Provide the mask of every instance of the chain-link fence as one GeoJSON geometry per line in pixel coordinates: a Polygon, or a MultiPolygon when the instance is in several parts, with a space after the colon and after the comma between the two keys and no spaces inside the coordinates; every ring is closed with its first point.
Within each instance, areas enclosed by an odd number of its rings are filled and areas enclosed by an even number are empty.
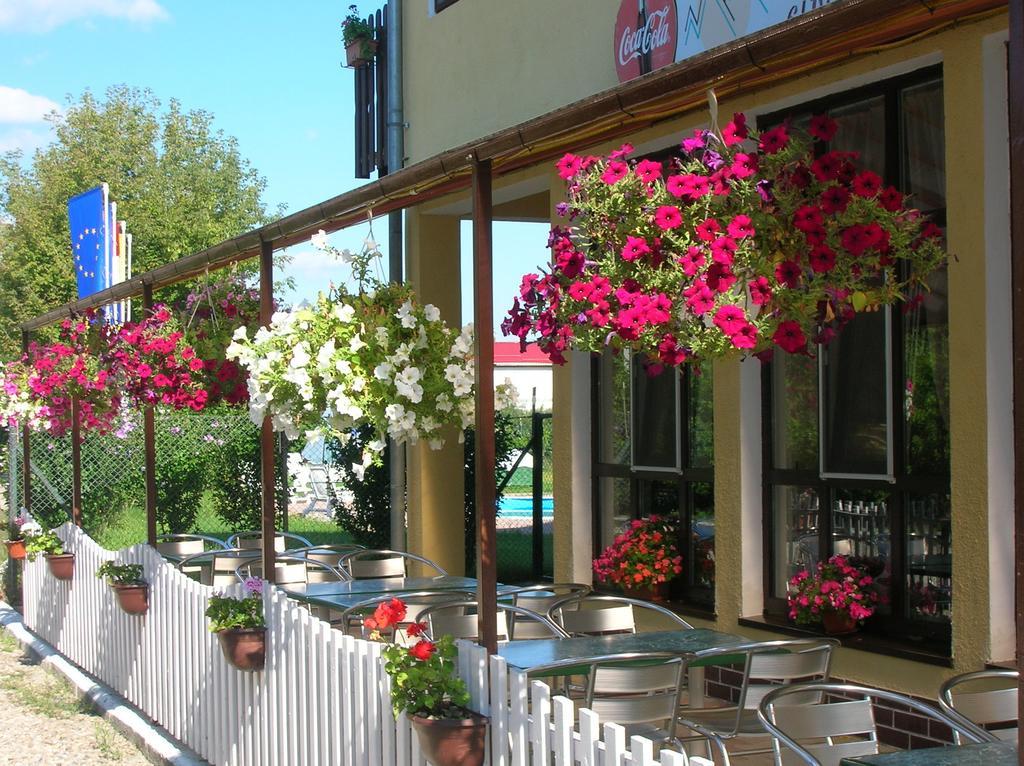
{"type": "Polygon", "coordinates": [[[508,473],[499,471],[499,502],[497,524],[497,540],[498,576],[501,581],[511,583],[541,580],[553,575],[552,421],[550,413],[535,413],[512,418],[512,447],[508,473]]]}
{"type": "MultiPolygon", "coordinates": [[[[156,412],[157,533],[198,533],[224,539],[237,531],[259,529],[261,516],[261,483],[259,429],[251,423],[245,409],[222,406],[198,412],[156,412]]],[[[133,413],[113,432],[103,435],[87,434],[81,445],[82,489],[82,519],[85,530],[103,546],[114,550],[146,540],[144,440],[140,414],[133,413]]],[[[72,477],[71,436],[54,438],[44,433],[30,435],[31,495],[32,514],[44,525],[55,526],[70,518],[72,477]]],[[[348,537],[326,514],[304,513],[311,505],[301,494],[305,487],[290,488],[284,478],[285,471],[278,471],[277,527],[307,537],[313,543],[347,542],[348,537]]],[[[23,469],[20,437],[17,433],[9,446],[19,488],[23,469]]]]}

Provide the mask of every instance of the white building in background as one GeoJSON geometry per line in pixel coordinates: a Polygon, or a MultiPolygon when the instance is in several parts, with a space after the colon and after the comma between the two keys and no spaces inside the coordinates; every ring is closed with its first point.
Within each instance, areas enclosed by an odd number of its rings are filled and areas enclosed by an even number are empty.
{"type": "Polygon", "coordinates": [[[519,341],[505,342],[496,341],[494,345],[494,381],[498,384],[508,381],[515,387],[518,397],[517,406],[521,409],[530,410],[534,402],[538,411],[551,411],[553,397],[551,361],[533,344],[529,345],[524,353],[520,351],[519,341]]]}

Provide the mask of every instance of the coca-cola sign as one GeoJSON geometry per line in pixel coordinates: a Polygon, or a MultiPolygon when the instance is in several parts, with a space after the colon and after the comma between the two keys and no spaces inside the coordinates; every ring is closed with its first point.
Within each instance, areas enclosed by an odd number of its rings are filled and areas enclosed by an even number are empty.
{"type": "Polygon", "coordinates": [[[615,28],[614,47],[618,77],[623,82],[670,64],[744,37],[769,27],[824,8],[840,0],[621,0],[615,28]]]}
{"type": "Polygon", "coordinates": [[[675,0],[623,0],[620,7],[615,28],[616,66],[619,80],[623,82],[671,63],[675,60],[678,28],[678,21],[675,0]]]}

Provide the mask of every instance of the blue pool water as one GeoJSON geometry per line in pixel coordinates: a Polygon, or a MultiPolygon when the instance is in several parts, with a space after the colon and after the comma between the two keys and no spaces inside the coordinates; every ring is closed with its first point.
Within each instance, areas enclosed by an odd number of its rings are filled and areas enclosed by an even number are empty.
{"type": "MultiPolygon", "coordinates": [[[[533,499],[529,497],[506,497],[502,498],[499,508],[500,516],[506,518],[533,518],[533,499]]],[[[553,514],[553,497],[545,495],[542,499],[542,509],[544,518],[551,518],[553,514]]]]}

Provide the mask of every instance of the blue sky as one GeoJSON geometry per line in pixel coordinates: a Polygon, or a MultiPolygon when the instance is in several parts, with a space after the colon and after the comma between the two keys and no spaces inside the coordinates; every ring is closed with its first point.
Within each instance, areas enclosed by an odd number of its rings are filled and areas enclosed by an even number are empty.
{"type": "MultiPolygon", "coordinates": [[[[29,153],[51,139],[42,115],[89,89],[100,96],[109,85],[122,84],[150,88],[163,103],[176,97],[186,109],[204,109],[214,114],[216,127],[238,139],[240,151],[268,181],[264,199],[272,209],[281,203],[291,213],[363,184],[354,175],[352,124],[352,72],[342,68],[340,24],[348,3],[259,1],[246,3],[133,0],[0,0],[0,152],[19,147],[29,153]]],[[[507,308],[520,276],[546,257],[544,226],[499,226],[496,238],[496,314],[507,308]]],[[[328,264],[308,247],[294,247],[289,271],[298,289],[285,299],[311,298],[331,280],[344,279],[343,267],[328,264]]],[[[336,246],[356,249],[366,234],[365,226],[333,236],[336,246]]],[[[381,220],[375,228],[379,239],[386,239],[386,222],[381,220]]],[[[360,11],[367,13],[380,5],[358,1],[360,11]]],[[[464,296],[464,320],[471,308],[464,296]]],[[[463,280],[467,293],[469,274],[463,280]]]]}

